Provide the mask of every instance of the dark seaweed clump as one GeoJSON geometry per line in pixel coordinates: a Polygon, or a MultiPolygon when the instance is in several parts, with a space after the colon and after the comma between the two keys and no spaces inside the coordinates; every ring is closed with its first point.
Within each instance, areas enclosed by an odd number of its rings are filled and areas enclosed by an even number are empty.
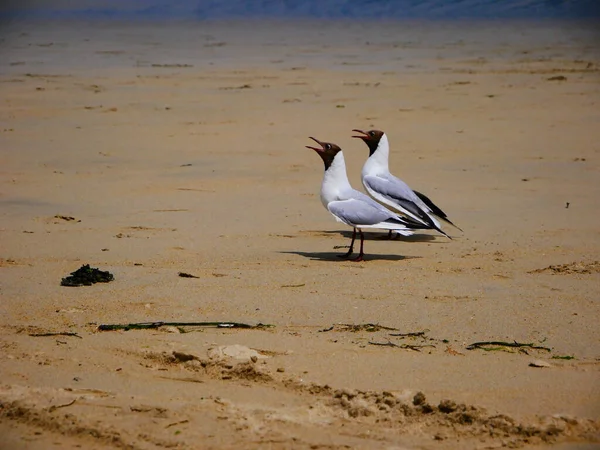
{"type": "Polygon", "coordinates": [[[73,273],[69,276],[61,279],[61,286],[79,287],[77,286],[89,286],[95,283],[101,282],[105,283],[114,280],[114,275],[107,271],[102,271],[96,268],[91,268],[87,263],[73,273]]]}

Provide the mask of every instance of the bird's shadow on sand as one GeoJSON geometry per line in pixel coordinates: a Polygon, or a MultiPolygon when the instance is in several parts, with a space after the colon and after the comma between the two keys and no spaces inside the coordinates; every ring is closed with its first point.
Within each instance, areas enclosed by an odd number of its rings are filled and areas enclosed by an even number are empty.
{"type": "MultiPolygon", "coordinates": [[[[396,235],[390,239],[388,239],[388,232],[364,232],[364,241],[388,241],[393,242],[393,241],[413,243],[417,242],[436,243],[448,242],[448,239],[442,236],[438,236],[426,234],[414,234],[410,236],[396,235]]],[[[323,231],[319,233],[327,235],[331,235],[335,234],[340,235],[348,239],[352,239],[352,231],[342,230],[335,230],[333,231],[323,231]]],[[[356,242],[359,243],[360,239],[357,234],[356,242]]]]}
{"type": "MultiPolygon", "coordinates": [[[[341,262],[348,261],[353,262],[352,259],[357,257],[359,253],[356,250],[349,259],[339,257],[345,253],[344,248],[339,252],[312,252],[290,251],[279,252],[285,254],[292,254],[299,255],[312,260],[335,262],[341,262]]],[[[393,254],[374,254],[365,252],[364,261],[386,260],[389,261],[399,261],[422,258],[419,256],[408,256],[393,254]]]]}
{"type": "MultiPolygon", "coordinates": [[[[360,245],[360,237],[357,235],[354,247],[355,253],[348,259],[339,257],[347,251],[353,233],[349,230],[336,230],[326,231],[320,230],[318,231],[306,231],[310,234],[324,236],[339,235],[347,239],[347,242],[340,241],[339,245],[333,248],[339,249],[339,252],[317,252],[285,251],[279,253],[290,254],[296,254],[312,260],[338,262],[349,261],[358,256],[360,245]]],[[[413,243],[420,242],[440,244],[449,239],[427,234],[416,234],[409,236],[395,235],[390,239],[387,232],[364,232],[364,241],[381,241],[390,243],[390,247],[404,243],[413,243]]],[[[420,256],[408,256],[397,254],[378,254],[369,252],[369,247],[366,245],[365,257],[365,261],[374,260],[398,261],[421,258],[420,256]]]]}

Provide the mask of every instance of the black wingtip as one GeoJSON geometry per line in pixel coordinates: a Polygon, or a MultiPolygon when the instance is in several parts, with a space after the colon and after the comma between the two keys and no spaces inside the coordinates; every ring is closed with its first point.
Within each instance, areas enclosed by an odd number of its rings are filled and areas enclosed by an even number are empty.
{"type": "Polygon", "coordinates": [[[460,231],[464,233],[462,229],[453,223],[447,216],[447,214],[436,205],[424,194],[415,190],[414,192],[431,210],[434,214],[460,231]]]}
{"type": "Polygon", "coordinates": [[[463,230],[451,221],[449,219],[445,218],[440,218],[451,225],[455,228],[464,233],[464,230],[463,230]]]}
{"type": "Polygon", "coordinates": [[[439,228],[437,226],[435,229],[446,237],[451,240],[453,240],[453,238],[445,232],[439,228]]]}

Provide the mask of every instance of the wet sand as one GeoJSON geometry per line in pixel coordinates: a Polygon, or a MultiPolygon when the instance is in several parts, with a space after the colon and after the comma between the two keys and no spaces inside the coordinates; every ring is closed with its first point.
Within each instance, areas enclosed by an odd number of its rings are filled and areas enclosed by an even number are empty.
{"type": "Polygon", "coordinates": [[[597,203],[600,196],[600,61],[591,27],[577,23],[451,23],[253,22],[172,24],[65,24],[15,23],[3,29],[0,87],[0,214],[0,312],[0,448],[407,448],[431,449],[516,447],[593,448],[600,440],[600,339],[599,316],[600,244],[597,203]],[[383,232],[367,233],[367,262],[353,263],[337,259],[349,243],[352,230],[336,222],[319,202],[323,162],[308,148],[308,135],[336,143],[344,149],[350,181],[360,189],[360,170],[368,153],[365,145],[352,137],[352,128],[386,130],[391,143],[390,170],[433,199],[465,233],[446,227],[453,240],[428,232],[390,241],[383,232]],[[155,322],[233,322],[274,325],[257,329],[198,327],[98,332],[98,325],[155,322]],[[114,282],[80,287],[60,287],[61,279],[85,264],[113,273],[114,282]],[[469,350],[469,344],[484,341],[520,342],[539,348],[490,346],[469,350]],[[238,360],[222,354],[238,349],[242,346],[238,360]]]}

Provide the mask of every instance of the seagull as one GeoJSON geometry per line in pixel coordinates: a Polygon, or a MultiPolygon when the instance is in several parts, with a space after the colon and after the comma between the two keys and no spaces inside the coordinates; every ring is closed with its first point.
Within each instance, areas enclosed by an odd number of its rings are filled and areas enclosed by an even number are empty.
{"type": "Polygon", "coordinates": [[[363,228],[376,228],[389,230],[407,236],[414,234],[412,228],[423,228],[421,224],[408,218],[401,217],[381,205],[365,194],[352,188],[347,177],[344,155],[340,147],[335,144],[321,141],[313,137],[309,138],[319,144],[321,148],[306,146],[318,153],[324,163],[325,170],[320,193],[322,204],[332,214],[336,220],[352,227],[353,231],[352,240],[348,252],[339,257],[348,258],[352,255],[357,229],[361,239],[359,256],[351,261],[364,261],[364,241],[363,228]]]}
{"type": "Polygon", "coordinates": [[[404,182],[390,173],[389,168],[389,145],[387,136],[383,131],[377,130],[364,131],[356,129],[352,131],[362,134],[352,137],[362,139],[369,148],[369,156],[362,169],[361,177],[363,185],[369,194],[376,200],[392,210],[411,218],[429,228],[436,230],[450,239],[452,238],[440,228],[440,224],[436,216],[458,229],[463,231],[451,221],[444,212],[425,195],[412,189],[404,182]]]}

